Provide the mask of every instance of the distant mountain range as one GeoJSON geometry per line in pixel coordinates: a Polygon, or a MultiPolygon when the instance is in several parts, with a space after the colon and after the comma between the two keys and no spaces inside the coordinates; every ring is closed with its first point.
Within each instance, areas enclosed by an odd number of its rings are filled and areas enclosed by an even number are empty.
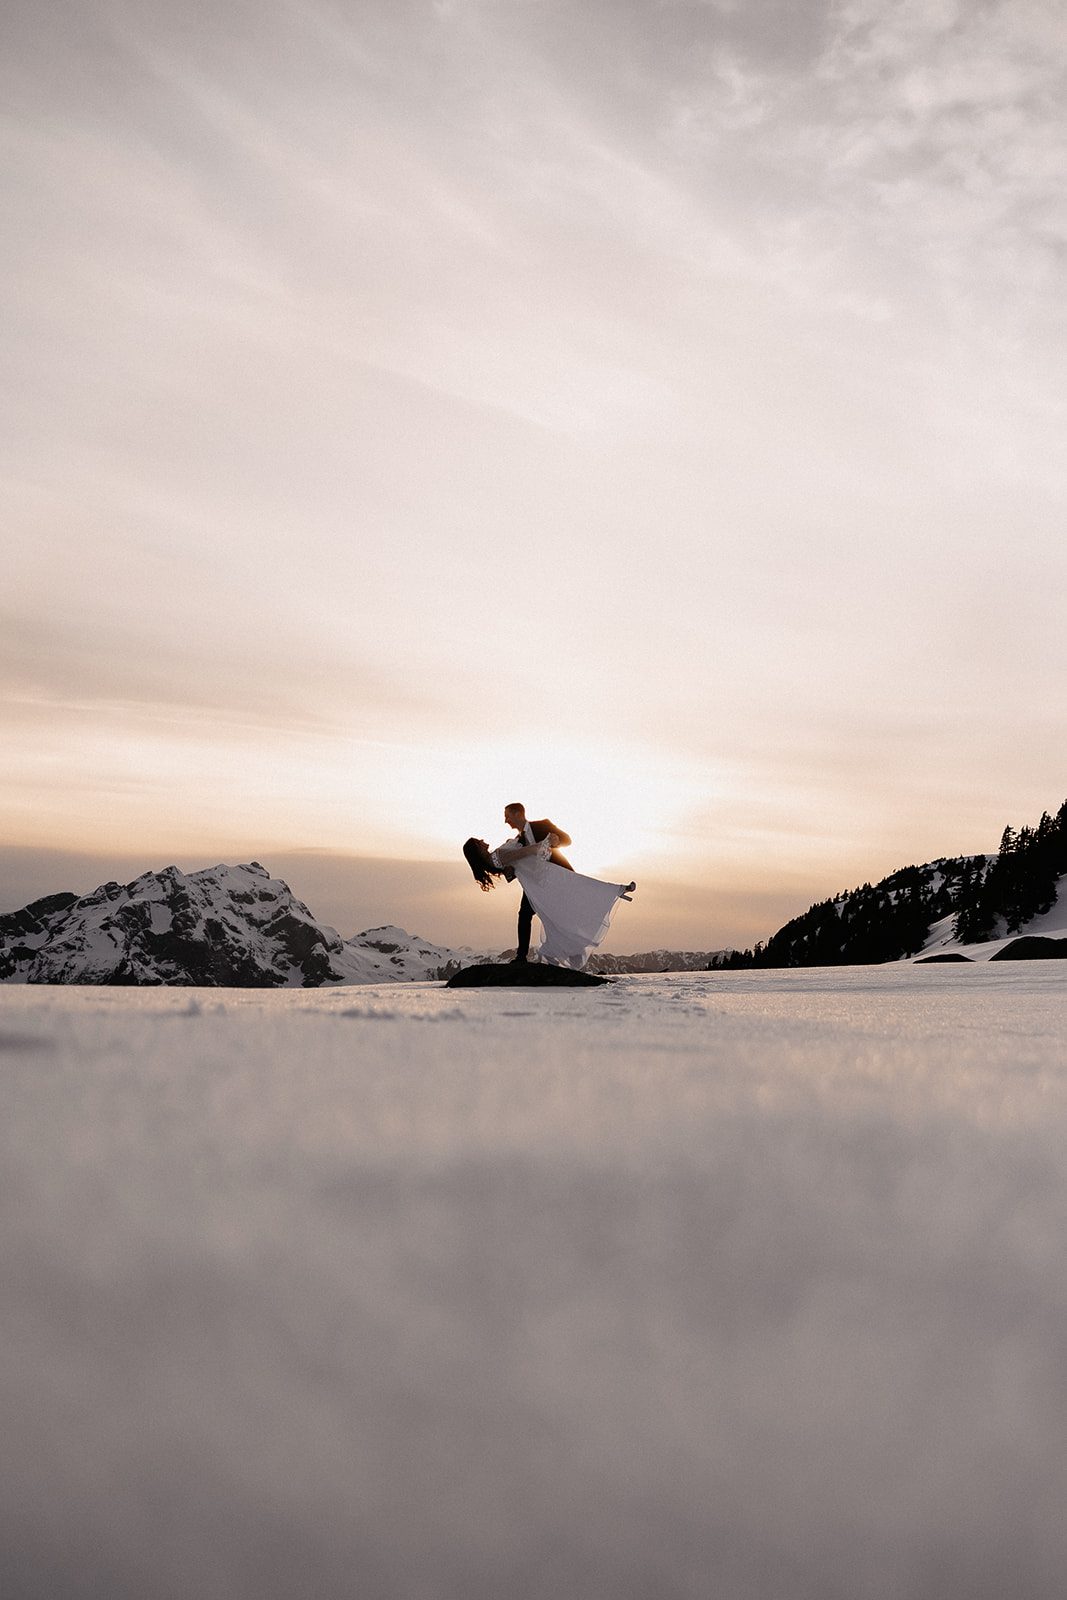
{"type": "Polygon", "coordinates": [[[83,898],[71,893],[55,894],[0,918],[0,982],[42,984],[310,987],[447,977],[460,966],[485,957],[476,952],[444,949],[392,927],[375,928],[348,940],[315,919],[306,905],[257,861],[237,866],[223,865],[186,875],[173,866],[158,873],[147,872],[126,886],[110,881],[83,898]]]}
{"type": "MultiPolygon", "coordinates": [[[[84,897],[67,892],[46,897],[0,919],[0,983],[42,984],[303,987],[444,979],[475,962],[507,960],[511,955],[440,947],[395,927],[372,928],[348,940],[315,919],[306,905],[258,862],[185,874],[173,866],[122,885],[110,881],[84,897]]],[[[1067,957],[1067,800],[1054,818],[1045,813],[1036,827],[1005,828],[997,855],[947,858],[907,868],[815,905],[750,951],[671,951],[665,949],[628,956],[595,953],[587,967],[599,974],[871,964],[900,960],[998,960],[1038,956],[1067,957]]]]}
{"type": "Polygon", "coordinates": [[[706,951],[679,951],[662,949],[625,956],[618,956],[607,953],[594,952],[586,963],[586,970],[600,975],[708,970],[723,965],[732,952],[728,950],[706,951]]]}
{"type": "MultiPolygon", "coordinates": [[[[221,865],[187,875],[172,866],[158,873],[147,872],[129,884],[106,883],[85,897],[66,892],[39,899],[18,912],[0,916],[0,982],[36,984],[304,987],[445,979],[463,967],[482,961],[507,960],[514,952],[493,953],[441,947],[392,926],[370,929],[346,941],[333,928],[317,921],[306,905],[257,861],[237,866],[221,865]]],[[[598,972],[687,970],[706,967],[723,952],[655,952],[630,957],[596,956],[598,972]]]]}

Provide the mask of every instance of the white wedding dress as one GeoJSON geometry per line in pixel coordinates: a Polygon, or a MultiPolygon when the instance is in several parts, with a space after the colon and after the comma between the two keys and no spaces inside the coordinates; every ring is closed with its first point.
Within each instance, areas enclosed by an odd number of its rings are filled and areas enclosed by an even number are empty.
{"type": "Polygon", "coordinates": [[[625,886],[598,880],[558,866],[549,859],[550,852],[546,840],[537,853],[513,859],[500,855],[503,845],[491,854],[494,865],[510,866],[534,908],[542,927],[542,939],[535,953],[539,962],[580,970],[591,952],[604,938],[625,886]]]}

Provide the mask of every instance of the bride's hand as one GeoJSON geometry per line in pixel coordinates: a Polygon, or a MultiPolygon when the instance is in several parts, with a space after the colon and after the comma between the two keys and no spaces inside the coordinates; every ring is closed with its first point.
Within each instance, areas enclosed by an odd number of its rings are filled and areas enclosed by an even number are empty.
{"type": "Polygon", "coordinates": [[[545,841],[549,846],[550,849],[556,849],[560,843],[559,835],[551,831],[546,837],[545,841]]]}

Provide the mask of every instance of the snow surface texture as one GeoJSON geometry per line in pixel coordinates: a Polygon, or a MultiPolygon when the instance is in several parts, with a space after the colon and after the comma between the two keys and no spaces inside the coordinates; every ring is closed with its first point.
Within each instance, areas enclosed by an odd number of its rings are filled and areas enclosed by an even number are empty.
{"type": "Polygon", "coordinates": [[[344,941],[334,928],[317,922],[305,904],[258,862],[236,866],[222,865],[187,875],[170,866],[159,873],[147,872],[126,886],[111,881],[81,899],[71,894],[53,895],[0,918],[0,981],[10,983],[281,987],[311,987],[446,977],[475,953],[443,949],[395,927],[376,928],[344,941]]]}
{"type": "Polygon", "coordinates": [[[1058,963],[631,976],[593,991],[449,991],[438,985],[271,991],[9,987],[0,992],[0,1127],[4,1178],[0,1593],[12,1600],[796,1600],[1060,1600],[1067,1563],[1067,975],[1058,963]]]}

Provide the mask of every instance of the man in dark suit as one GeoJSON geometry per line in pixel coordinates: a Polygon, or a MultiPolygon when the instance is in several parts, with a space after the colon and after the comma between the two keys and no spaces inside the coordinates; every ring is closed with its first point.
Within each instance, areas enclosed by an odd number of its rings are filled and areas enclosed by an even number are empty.
{"type": "MultiPolygon", "coordinates": [[[[504,810],[504,819],[507,826],[515,830],[519,837],[513,842],[525,845],[542,842],[551,833],[557,835],[560,845],[569,847],[572,843],[571,837],[548,818],[535,821],[527,821],[524,805],[520,803],[509,803],[504,810]]],[[[519,908],[516,962],[527,962],[532,929],[533,907],[524,891],[519,908]]],[[[570,871],[575,870],[557,848],[552,848],[550,858],[554,863],[570,871]]]]}

